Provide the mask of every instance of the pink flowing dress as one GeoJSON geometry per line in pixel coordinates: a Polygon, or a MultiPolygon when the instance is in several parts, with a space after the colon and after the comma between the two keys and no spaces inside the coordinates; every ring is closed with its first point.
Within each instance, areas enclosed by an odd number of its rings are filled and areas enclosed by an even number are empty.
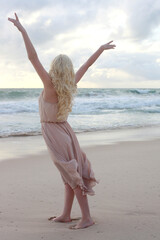
{"type": "Polygon", "coordinates": [[[72,189],[76,188],[78,185],[82,190],[84,194],[94,195],[93,187],[98,183],[94,176],[93,170],[92,170],[90,161],[87,158],[85,154],[80,147],[79,143],[75,134],[73,130],[67,121],[67,119],[61,122],[57,122],[57,118],[56,117],[58,109],[58,103],[50,103],[45,101],[43,97],[43,91],[39,97],[39,110],[41,125],[42,134],[48,149],[51,158],[58,169],[61,175],[64,184],[69,184],[72,189]]]}

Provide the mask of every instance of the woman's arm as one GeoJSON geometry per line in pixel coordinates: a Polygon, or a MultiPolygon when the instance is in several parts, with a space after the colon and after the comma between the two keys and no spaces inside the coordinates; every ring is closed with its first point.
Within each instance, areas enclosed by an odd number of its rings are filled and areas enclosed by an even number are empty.
{"type": "Polygon", "coordinates": [[[42,81],[44,85],[46,88],[51,86],[51,80],[49,75],[42,65],[40,61],[39,60],[38,56],[34,47],[26,31],[20,22],[16,13],[15,14],[15,18],[17,19],[9,18],[7,19],[14,24],[18,29],[21,32],[25,45],[28,57],[28,58],[32,64],[42,81]]]}
{"type": "Polygon", "coordinates": [[[117,46],[115,45],[110,44],[114,41],[112,41],[108,42],[108,43],[101,46],[87,61],[87,62],[84,63],[76,73],[75,79],[76,83],[77,84],[86,72],[88,69],[97,59],[102,53],[105,50],[113,49],[117,46]]]}

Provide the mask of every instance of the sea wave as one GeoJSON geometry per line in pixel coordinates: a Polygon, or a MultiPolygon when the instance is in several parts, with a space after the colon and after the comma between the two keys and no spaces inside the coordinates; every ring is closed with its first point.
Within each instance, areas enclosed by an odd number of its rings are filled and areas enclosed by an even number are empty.
{"type": "Polygon", "coordinates": [[[26,89],[0,89],[0,101],[5,101],[16,100],[36,98],[38,97],[42,89],[28,89],[24,88],[26,89]]]}
{"type": "MultiPolygon", "coordinates": [[[[74,101],[73,109],[69,116],[69,121],[75,132],[91,131],[95,131],[127,127],[151,126],[153,125],[160,124],[160,89],[119,89],[121,88],[113,89],[79,89],[74,101]]],[[[41,131],[40,126],[40,120],[38,110],[38,98],[42,90],[43,89],[0,89],[0,137],[9,136],[26,136],[39,135],[41,131]]]]}
{"type": "Polygon", "coordinates": [[[20,101],[1,102],[0,105],[0,114],[7,114],[24,113],[37,113],[38,111],[38,103],[36,99],[36,101],[28,100],[30,101],[26,101],[22,100],[24,101],[18,100],[20,101]]]}
{"type": "Polygon", "coordinates": [[[160,94],[160,91],[156,89],[131,89],[127,91],[130,92],[134,94],[160,94]]]}
{"type": "MultiPolygon", "coordinates": [[[[112,96],[119,96],[124,95],[128,96],[133,95],[131,96],[144,95],[160,95],[160,89],[133,89],[131,88],[127,89],[117,88],[119,89],[107,88],[109,89],[103,88],[96,88],[92,89],[88,88],[78,88],[77,95],[76,97],[79,98],[95,98],[93,99],[100,98],[106,98],[112,96]]],[[[40,94],[40,92],[43,90],[40,88],[37,88],[33,89],[0,89],[0,101],[20,100],[25,99],[37,99],[40,94]]]]}
{"type": "MultiPolygon", "coordinates": [[[[73,109],[71,115],[94,114],[98,114],[109,113],[105,110],[115,110],[115,113],[120,110],[131,111],[146,111],[146,108],[148,108],[148,112],[152,111],[153,114],[159,112],[160,102],[160,95],[158,95],[159,89],[155,90],[157,94],[153,94],[153,89],[148,90],[136,89],[93,89],[79,89],[79,92],[74,101],[73,109]]],[[[8,97],[6,101],[3,97],[3,101],[0,101],[0,114],[4,114],[27,113],[38,113],[38,98],[40,93],[43,89],[32,89],[27,90],[23,90],[23,94],[19,93],[22,90],[13,90],[13,95],[12,94],[11,90],[7,90],[8,97]],[[10,99],[11,96],[16,96],[16,98],[10,99]]]]}
{"type": "Polygon", "coordinates": [[[35,136],[42,135],[41,132],[20,132],[18,133],[12,133],[4,134],[0,134],[0,138],[15,137],[22,137],[31,136],[35,136]]]}

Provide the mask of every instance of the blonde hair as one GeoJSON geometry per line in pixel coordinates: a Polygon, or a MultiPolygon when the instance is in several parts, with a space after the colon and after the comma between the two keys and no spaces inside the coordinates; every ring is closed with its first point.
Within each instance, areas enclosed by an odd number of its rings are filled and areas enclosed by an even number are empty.
{"type": "Polygon", "coordinates": [[[75,75],[72,62],[68,56],[61,54],[60,54],[52,61],[49,73],[50,76],[55,89],[58,96],[58,107],[57,120],[59,121],[63,121],[68,115],[72,110],[73,100],[74,95],[76,94],[77,88],[75,81],[75,75]]]}

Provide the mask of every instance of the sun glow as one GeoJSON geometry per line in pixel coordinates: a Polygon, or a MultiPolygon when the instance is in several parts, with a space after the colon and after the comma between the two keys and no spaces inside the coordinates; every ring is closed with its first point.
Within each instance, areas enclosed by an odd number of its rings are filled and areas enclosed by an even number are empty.
{"type": "Polygon", "coordinates": [[[109,25],[113,27],[111,28],[116,28],[123,27],[123,28],[127,26],[127,19],[128,19],[127,15],[123,10],[117,9],[112,9],[109,13],[108,15],[109,25]]]}

